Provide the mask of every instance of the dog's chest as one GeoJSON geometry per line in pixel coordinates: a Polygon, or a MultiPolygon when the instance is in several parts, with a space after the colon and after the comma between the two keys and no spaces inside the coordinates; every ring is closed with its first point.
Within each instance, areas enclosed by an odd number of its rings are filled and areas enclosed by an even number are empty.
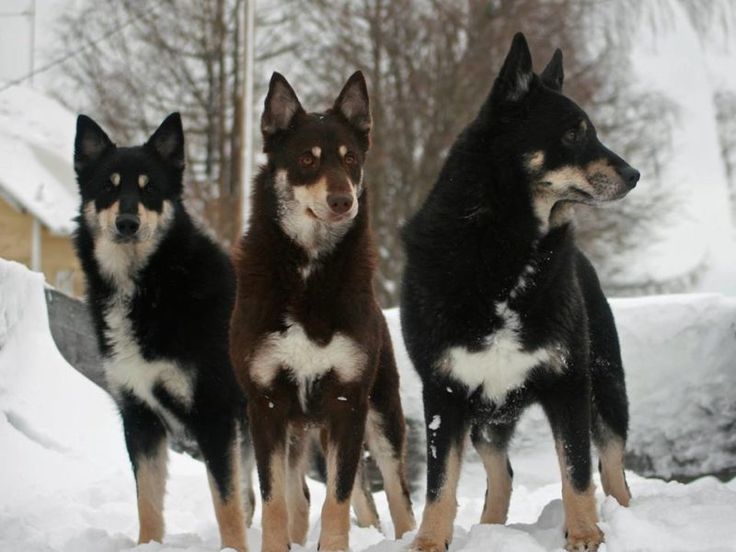
{"type": "Polygon", "coordinates": [[[104,312],[104,317],[107,328],[104,334],[111,348],[104,361],[106,377],[111,390],[115,396],[130,393],[166,418],[170,425],[175,425],[176,421],[173,416],[160,402],[153,391],[160,386],[166,393],[184,408],[190,408],[193,400],[194,381],[192,373],[183,369],[177,362],[166,360],[147,360],[143,355],[135,334],[132,321],[129,316],[131,305],[130,295],[122,292],[109,299],[104,312]]]}
{"type": "MultiPolygon", "coordinates": [[[[471,390],[481,389],[489,400],[498,405],[503,404],[508,393],[524,386],[533,370],[541,366],[554,370],[562,370],[564,366],[564,355],[559,347],[548,346],[533,348],[526,347],[521,338],[522,324],[520,313],[512,309],[506,301],[496,304],[496,314],[502,320],[498,329],[486,337],[481,348],[472,350],[462,346],[448,348],[440,361],[440,370],[466,386],[471,390]]],[[[511,291],[509,295],[512,299],[523,292],[533,274],[533,270],[528,268],[522,273],[517,284],[511,291]]]]}
{"type": "Polygon", "coordinates": [[[286,331],[270,333],[262,339],[250,363],[250,376],[259,386],[269,387],[280,370],[286,370],[292,380],[298,387],[299,399],[304,410],[314,382],[329,372],[334,373],[341,382],[349,382],[360,376],[366,364],[367,356],[360,345],[353,339],[337,331],[327,344],[321,344],[310,339],[302,325],[294,321],[286,319],[286,331]]]}

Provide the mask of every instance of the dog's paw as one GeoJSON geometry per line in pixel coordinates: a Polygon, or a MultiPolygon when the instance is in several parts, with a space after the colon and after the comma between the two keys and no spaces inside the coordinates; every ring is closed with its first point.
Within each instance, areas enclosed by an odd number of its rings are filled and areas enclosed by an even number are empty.
{"type": "Polygon", "coordinates": [[[409,549],[410,552],[446,552],[449,547],[448,543],[444,541],[438,541],[430,537],[417,536],[410,546],[409,549]]]}
{"type": "Polygon", "coordinates": [[[567,542],[565,550],[569,552],[595,552],[598,550],[599,546],[604,540],[603,534],[597,526],[585,531],[580,530],[576,531],[568,531],[566,536],[567,542]]]}

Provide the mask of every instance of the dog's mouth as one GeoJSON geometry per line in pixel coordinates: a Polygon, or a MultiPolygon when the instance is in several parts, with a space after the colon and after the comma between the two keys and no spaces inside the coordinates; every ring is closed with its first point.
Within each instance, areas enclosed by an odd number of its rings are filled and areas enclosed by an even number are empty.
{"type": "Polygon", "coordinates": [[[308,217],[316,221],[329,224],[336,224],[348,221],[355,217],[356,212],[352,209],[340,214],[329,211],[324,216],[320,216],[317,211],[308,206],[306,209],[306,213],[308,217]]]}
{"type": "Polygon", "coordinates": [[[570,189],[577,195],[576,200],[577,200],[583,203],[596,203],[598,200],[593,195],[586,191],[578,187],[574,186],[570,189]]]}

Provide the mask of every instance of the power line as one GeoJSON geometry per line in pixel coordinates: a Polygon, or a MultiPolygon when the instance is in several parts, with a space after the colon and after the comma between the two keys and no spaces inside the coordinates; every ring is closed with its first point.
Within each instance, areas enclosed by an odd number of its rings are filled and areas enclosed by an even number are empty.
{"type": "Polygon", "coordinates": [[[75,51],[69,51],[49,62],[29,72],[21,77],[8,81],[0,87],[0,93],[5,91],[32,78],[38,74],[43,73],[56,66],[63,63],[72,58],[118,34],[134,23],[153,13],[154,12],[143,13],[131,18],[118,27],[95,39],[88,42],[75,51]]]}

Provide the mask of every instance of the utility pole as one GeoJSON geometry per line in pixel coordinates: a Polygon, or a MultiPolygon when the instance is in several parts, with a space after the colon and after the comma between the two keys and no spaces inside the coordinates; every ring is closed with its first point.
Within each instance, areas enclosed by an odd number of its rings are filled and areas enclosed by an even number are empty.
{"type": "Polygon", "coordinates": [[[249,220],[249,211],[250,193],[253,175],[253,117],[254,71],[255,29],[255,0],[246,0],[246,29],[245,76],[244,137],[244,161],[242,203],[242,214],[243,228],[247,228],[249,220]]]}

